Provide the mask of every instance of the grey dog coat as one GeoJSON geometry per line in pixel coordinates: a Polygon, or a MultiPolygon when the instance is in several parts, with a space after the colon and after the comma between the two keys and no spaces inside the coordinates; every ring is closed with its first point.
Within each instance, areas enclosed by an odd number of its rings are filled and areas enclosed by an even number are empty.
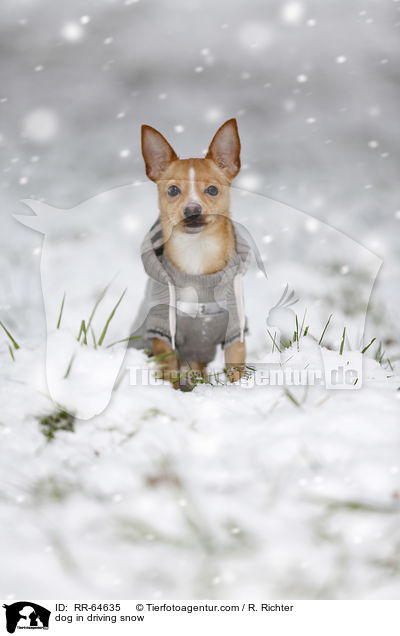
{"type": "Polygon", "coordinates": [[[190,275],[179,270],[169,261],[164,252],[161,226],[159,218],[144,239],[141,248],[141,256],[144,268],[149,277],[146,287],[145,294],[133,326],[131,346],[152,351],[154,338],[159,338],[167,342],[184,360],[210,362],[215,356],[217,345],[227,346],[239,341],[243,342],[245,333],[247,329],[244,308],[242,278],[250,263],[251,253],[249,244],[240,232],[237,226],[233,224],[235,236],[235,253],[223,270],[211,274],[199,275],[190,275]]]}

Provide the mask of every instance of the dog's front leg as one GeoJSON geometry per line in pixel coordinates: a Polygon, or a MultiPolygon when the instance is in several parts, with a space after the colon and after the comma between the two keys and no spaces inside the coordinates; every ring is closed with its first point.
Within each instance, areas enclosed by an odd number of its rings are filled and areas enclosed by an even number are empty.
{"type": "Polygon", "coordinates": [[[245,372],[245,368],[246,348],[244,342],[235,342],[235,343],[225,348],[225,364],[228,378],[231,382],[235,382],[239,380],[245,372]]]}
{"type": "Polygon", "coordinates": [[[167,342],[161,339],[153,338],[153,354],[156,358],[157,366],[157,377],[173,382],[174,388],[178,388],[179,384],[178,379],[178,375],[179,365],[176,353],[169,345],[167,342]]]}

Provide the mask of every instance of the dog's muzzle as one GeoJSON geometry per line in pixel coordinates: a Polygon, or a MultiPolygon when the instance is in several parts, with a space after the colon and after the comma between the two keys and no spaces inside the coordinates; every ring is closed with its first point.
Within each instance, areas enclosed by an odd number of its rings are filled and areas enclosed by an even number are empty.
{"type": "Polygon", "coordinates": [[[202,230],[205,225],[205,222],[203,214],[201,205],[197,203],[190,203],[185,206],[183,213],[184,219],[183,221],[185,230],[190,233],[198,232],[202,230]]]}

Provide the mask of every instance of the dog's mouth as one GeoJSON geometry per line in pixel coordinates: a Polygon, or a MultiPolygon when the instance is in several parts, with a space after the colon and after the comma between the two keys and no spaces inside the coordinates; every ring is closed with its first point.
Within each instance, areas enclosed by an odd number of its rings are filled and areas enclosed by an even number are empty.
{"type": "Polygon", "coordinates": [[[193,216],[185,219],[183,222],[184,231],[188,233],[197,233],[202,231],[206,225],[206,223],[203,216],[193,216]]]}

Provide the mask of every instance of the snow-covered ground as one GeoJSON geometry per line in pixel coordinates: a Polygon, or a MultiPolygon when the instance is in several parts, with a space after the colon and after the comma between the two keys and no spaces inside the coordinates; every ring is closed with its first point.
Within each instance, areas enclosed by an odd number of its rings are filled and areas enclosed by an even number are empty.
{"type": "MultiPolygon", "coordinates": [[[[55,3],[49,0],[3,1],[1,28],[2,53],[1,114],[0,318],[21,347],[16,350],[3,330],[0,334],[0,531],[1,553],[0,598],[66,598],[398,598],[400,587],[399,285],[398,84],[400,2],[281,2],[254,0],[244,3],[112,1],[55,3]],[[107,334],[108,344],[124,337],[142,295],[145,279],[139,256],[139,242],[157,215],[155,187],[145,181],[138,136],[141,122],[160,128],[181,156],[200,155],[219,125],[231,115],[238,119],[243,148],[243,168],[233,194],[233,216],[251,232],[270,275],[267,282],[254,264],[245,279],[246,303],[250,326],[249,362],[265,362],[272,350],[267,328],[282,331],[307,309],[308,336],[282,354],[281,364],[297,369],[314,368],[323,354],[338,364],[376,338],[364,357],[363,381],[353,390],[268,386],[198,386],[190,395],[171,390],[171,386],[133,386],[125,372],[105,411],[91,419],[64,420],[66,426],[51,437],[45,417],[56,412],[46,381],[46,332],[62,353],[66,339],[54,329],[64,292],[66,297],[62,326],[76,332],[103,288],[113,281],[93,324],[96,336],[126,285],[116,275],[123,270],[131,283],[107,334]],[[42,199],[55,208],[70,208],[45,238],[15,222],[10,213],[28,214],[20,199],[42,199]],[[296,306],[271,312],[287,282],[299,299],[296,306]],[[316,343],[331,312],[333,317],[320,349],[316,343]],[[343,357],[338,354],[344,326],[347,330],[343,357]]],[[[73,365],[64,383],[69,408],[82,388],[73,365]]],[[[125,366],[146,366],[143,354],[128,350],[125,366]]],[[[91,359],[109,369],[105,351],[91,351],[91,359]]]]}

